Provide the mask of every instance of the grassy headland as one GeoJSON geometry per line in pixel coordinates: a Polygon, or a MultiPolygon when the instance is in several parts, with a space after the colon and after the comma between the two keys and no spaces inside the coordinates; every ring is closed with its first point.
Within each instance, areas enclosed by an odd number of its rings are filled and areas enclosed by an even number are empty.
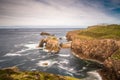
{"type": "Polygon", "coordinates": [[[112,25],[101,25],[89,26],[88,28],[81,30],[69,31],[66,36],[68,41],[72,41],[71,45],[71,49],[74,53],[74,55],[82,59],[94,60],[101,61],[102,65],[103,63],[104,68],[102,68],[101,72],[103,77],[106,77],[106,79],[103,78],[103,80],[120,80],[120,25],[114,24],[110,24],[112,25]]]}
{"type": "Polygon", "coordinates": [[[38,71],[21,71],[16,67],[10,67],[12,68],[0,69],[0,80],[79,80],[79,79],[66,76],[59,76],[61,75],[47,73],[38,71]]]}
{"type": "MultiPolygon", "coordinates": [[[[120,25],[114,24],[110,24],[112,25],[100,25],[90,26],[86,29],[82,30],[70,31],[71,34],[71,32],[76,35],[75,36],[74,38],[83,39],[115,39],[120,40],[120,25]]],[[[68,33],[69,35],[69,32],[68,33]]]]}

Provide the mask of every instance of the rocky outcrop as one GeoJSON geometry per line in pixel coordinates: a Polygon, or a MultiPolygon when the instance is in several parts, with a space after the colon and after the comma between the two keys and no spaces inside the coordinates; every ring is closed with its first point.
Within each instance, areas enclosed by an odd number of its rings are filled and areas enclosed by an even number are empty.
{"type": "Polygon", "coordinates": [[[52,34],[45,32],[41,32],[40,35],[41,35],[44,36],[42,35],[50,36],[52,34]]]}
{"type": "Polygon", "coordinates": [[[57,38],[52,36],[49,36],[49,37],[42,39],[39,44],[39,47],[43,47],[44,49],[48,50],[48,52],[54,53],[58,53],[60,50],[59,42],[57,38]]]}
{"type": "Polygon", "coordinates": [[[67,42],[65,43],[61,43],[60,46],[62,48],[71,48],[71,42],[67,42]]]}
{"type": "Polygon", "coordinates": [[[116,51],[119,49],[118,45],[117,45],[115,40],[108,39],[98,40],[83,40],[75,39],[77,40],[73,40],[72,44],[71,49],[74,53],[76,55],[81,58],[86,59],[91,59],[96,60],[100,62],[103,62],[109,57],[116,51]]]}
{"type": "Polygon", "coordinates": [[[58,75],[56,74],[52,74],[44,72],[36,71],[21,71],[16,67],[9,67],[11,68],[0,69],[0,80],[79,80],[79,79],[71,77],[58,75]]]}
{"type": "Polygon", "coordinates": [[[117,41],[109,39],[97,40],[81,40],[75,39],[77,40],[73,40],[71,47],[71,49],[73,52],[73,54],[81,59],[85,59],[95,61],[100,63],[103,64],[104,68],[98,72],[104,77],[102,78],[106,77],[107,78],[102,80],[119,80],[120,78],[120,66],[119,68],[120,64],[120,51],[119,47],[116,42],[117,41]]]}
{"type": "Polygon", "coordinates": [[[80,58],[81,59],[85,59],[93,61],[96,61],[102,64],[103,64],[104,67],[101,68],[101,70],[99,70],[99,72],[101,75],[103,79],[104,80],[120,80],[120,34],[119,36],[120,32],[120,25],[106,25],[108,26],[103,26],[95,27],[97,26],[86,28],[88,29],[82,30],[72,31],[68,32],[66,36],[68,41],[72,41],[71,45],[71,49],[74,55],[80,58]]]}
{"type": "Polygon", "coordinates": [[[70,41],[74,40],[77,36],[77,33],[79,32],[75,31],[69,31],[66,35],[67,40],[70,41]]]}

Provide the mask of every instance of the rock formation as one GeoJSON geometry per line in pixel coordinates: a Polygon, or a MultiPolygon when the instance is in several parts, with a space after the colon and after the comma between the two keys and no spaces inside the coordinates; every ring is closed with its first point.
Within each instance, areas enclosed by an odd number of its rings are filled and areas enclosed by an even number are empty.
{"type": "Polygon", "coordinates": [[[71,48],[71,42],[67,42],[65,43],[61,43],[60,46],[62,48],[71,48]]]}
{"type": "Polygon", "coordinates": [[[77,40],[73,40],[71,48],[73,52],[76,52],[74,53],[80,57],[80,58],[87,59],[92,59],[96,60],[100,62],[103,62],[109,57],[116,51],[119,49],[118,45],[117,45],[115,40],[108,39],[96,40],[83,40],[75,39],[77,40]]]}
{"type": "Polygon", "coordinates": [[[80,58],[81,59],[86,59],[99,62],[99,63],[103,64],[104,67],[99,71],[99,72],[103,78],[103,80],[120,80],[120,25],[106,25],[108,26],[104,26],[90,27],[84,30],[82,30],[72,31],[68,32],[66,36],[68,41],[72,41],[71,45],[71,49],[74,55],[80,58]]]}
{"type": "Polygon", "coordinates": [[[49,36],[49,37],[42,39],[39,44],[39,47],[44,47],[44,49],[48,50],[48,52],[54,53],[58,53],[60,50],[59,42],[57,38],[53,36],[49,36]]]}
{"type": "Polygon", "coordinates": [[[45,32],[41,32],[40,35],[44,35],[49,36],[52,34],[45,32]]]}

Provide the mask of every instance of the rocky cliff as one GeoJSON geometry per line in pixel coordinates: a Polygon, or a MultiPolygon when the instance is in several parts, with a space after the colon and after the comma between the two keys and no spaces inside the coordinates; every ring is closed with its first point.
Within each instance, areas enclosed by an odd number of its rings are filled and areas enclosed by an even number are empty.
{"type": "Polygon", "coordinates": [[[103,80],[120,80],[120,45],[119,47],[120,39],[120,25],[110,25],[100,26],[96,25],[98,26],[93,26],[88,28],[84,30],[82,30],[72,31],[68,32],[66,36],[68,41],[72,41],[71,45],[71,49],[74,55],[80,58],[81,59],[86,59],[99,62],[99,63],[103,64],[104,68],[103,68],[98,72],[102,75],[100,76],[103,76],[103,80]]]}

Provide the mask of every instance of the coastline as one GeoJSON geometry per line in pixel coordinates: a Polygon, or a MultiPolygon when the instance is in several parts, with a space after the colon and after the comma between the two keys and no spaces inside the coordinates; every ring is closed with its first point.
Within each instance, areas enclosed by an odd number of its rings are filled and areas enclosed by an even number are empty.
{"type": "Polygon", "coordinates": [[[69,31],[66,35],[68,41],[72,41],[71,46],[71,50],[73,55],[81,59],[96,62],[103,65],[104,67],[99,70],[98,72],[101,76],[103,79],[104,80],[119,80],[120,78],[120,72],[119,74],[120,67],[119,69],[120,63],[120,45],[117,43],[120,41],[120,37],[119,35],[120,31],[117,30],[120,29],[120,25],[111,25],[113,24],[109,25],[103,26],[105,25],[90,26],[87,28],[83,30],[69,31]],[[111,34],[108,32],[111,31],[111,34]],[[115,32],[117,33],[114,33],[115,32]]]}

